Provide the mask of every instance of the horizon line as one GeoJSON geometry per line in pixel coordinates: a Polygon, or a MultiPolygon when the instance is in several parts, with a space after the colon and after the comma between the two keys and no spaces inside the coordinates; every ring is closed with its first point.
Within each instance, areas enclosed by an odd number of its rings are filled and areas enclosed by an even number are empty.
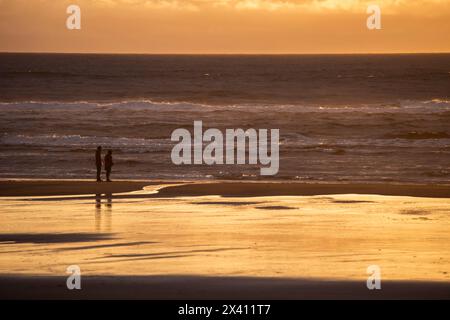
{"type": "Polygon", "coordinates": [[[152,53],[152,52],[145,53],[133,52],[69,52],[47,51],[4,51],[0,50],[0,54],[58,54],[77,55],[75,54],[84,55],[231,55],[301,55],[403,55],[426,54],[450,54],[450,51],[428,51],[406,52],[398,51],[400,52],[310,52],[312,53],[304,52],[266,52],[262,53],[242,52],[230,53],[216,52],[218,53],[185,52],[181,53],[171,52],[152,53]]]}

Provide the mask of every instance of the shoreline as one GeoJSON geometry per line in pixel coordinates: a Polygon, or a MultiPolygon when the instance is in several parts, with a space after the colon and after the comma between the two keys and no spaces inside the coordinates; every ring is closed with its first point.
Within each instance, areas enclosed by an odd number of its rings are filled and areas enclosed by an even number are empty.
{"type": "Polygon", "coordinates": [[[7,180],[0,180],[0,197],[43,196],[59,196],[128,193],[142,190],[148,186],[162,186],[156,194],[149,194],[148,196],[154,198],[193,196],[207,196],[214,195],[226,197],[290,196],[305,196],[347,194],[397,196],[403,196],[437,198],[450,198],[450,185],[411,184],[393,183],[321,183],[287,182],[278,181],[274,182],[248,181],[223,181],[219,180],[211,181],[153,181],[119,180],[109,183],[105,182],[99,183],[87,180],[56,180],[11,179],[7,180]]]}
{"type": "Polygon", "coordinates": [[[142,190],[145,186],[158,185],[160,182],[140,181],[123,181],[103,182],[99,183],[92,180],[62,180],[56,179],[52,180],[40,179],[35,180],[31,179],[10,179],[8,180],[0,180],[0,197],[42,196],[63,196],[95,194],[109,194],[131,192],[142,190]]]}

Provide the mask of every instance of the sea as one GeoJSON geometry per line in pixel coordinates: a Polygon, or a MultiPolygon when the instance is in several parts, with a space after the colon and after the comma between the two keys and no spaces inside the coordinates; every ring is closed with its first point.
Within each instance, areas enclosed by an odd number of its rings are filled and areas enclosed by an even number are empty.
{"type": "Polygon", "coordinates": [[[218,180],[280,180],[314,182],[400,182],[440,184],[450,183],[450,54],[305,55],[128,55],[0,53],[0,178],[57,178],[78,179],[95,178],[95,148],[100,145],[113,151],[114,164],[112,179],[218,180]],[[260,176],[260,165],[173,165],[170,155],[175,143],[169,138],[176,128],[192,130],[194,121],[203,121],[203,129],[279,129],[280,169],[275,176],[260,176]]]}

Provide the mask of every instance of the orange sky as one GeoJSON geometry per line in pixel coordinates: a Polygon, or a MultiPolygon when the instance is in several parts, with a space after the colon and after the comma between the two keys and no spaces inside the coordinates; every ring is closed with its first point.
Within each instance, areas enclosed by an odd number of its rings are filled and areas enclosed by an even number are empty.
{"type": "Polygon", "coordinates": [[[120,53],[319,53],[400,52],[450,52],[450,0],[222,0],[9,0],[0,0],[0,51],[41,52],[97,52],[120,53]],[[380,4],[382,12],[382,30],[370,31],[366,28],[366,9],[368,4],[380,4]],[[82,14],[81,31],[67,31],[65,24],[67,18],[66,9],[69,4],[80,5],[82,14]]]}

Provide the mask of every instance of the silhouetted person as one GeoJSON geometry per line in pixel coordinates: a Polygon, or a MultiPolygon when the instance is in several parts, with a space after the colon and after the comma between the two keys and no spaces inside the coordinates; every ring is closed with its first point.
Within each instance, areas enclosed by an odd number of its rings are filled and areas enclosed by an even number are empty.
{"type": "Polygon", "coordinates": [[[108,182],[112,181],[110,179],[111,170],[113,165],[112,155],[112,151],[110,150],[108,150],[107,154],[104,159],[104,162],[106,174],[107,182],[108,182]]]}
{"type": "Polygon", "coordinates": [[[101,178],[102,160],[101,155],[102,147],[100,146],[98,146],[96,150],[95,156],[95,160],[97,173],[97,182],[101,182],[102,181],[101,178]]]}

